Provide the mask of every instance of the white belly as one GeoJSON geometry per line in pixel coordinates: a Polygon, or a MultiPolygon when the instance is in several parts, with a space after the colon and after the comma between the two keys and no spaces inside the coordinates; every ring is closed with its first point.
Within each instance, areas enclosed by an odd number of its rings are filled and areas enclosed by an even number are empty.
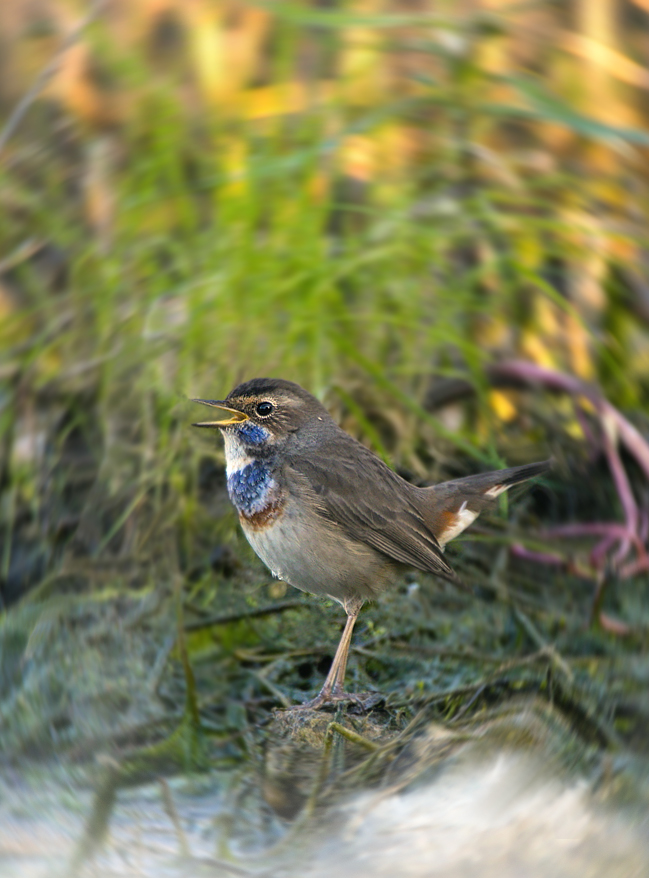
{"type": "Polygon", "coordinates": [[[314,515],[307,520],[287,508],[281,517],[269,527],[255,530],[242,521],[243,531],[255,552],[276,577],[285,581],[301,590],[315,594],[324,594],[342,602],[356,596],[371,599],[382,589],[391,566],[385,559],[368,546],[349,540],[337,526],[314,515]]]}

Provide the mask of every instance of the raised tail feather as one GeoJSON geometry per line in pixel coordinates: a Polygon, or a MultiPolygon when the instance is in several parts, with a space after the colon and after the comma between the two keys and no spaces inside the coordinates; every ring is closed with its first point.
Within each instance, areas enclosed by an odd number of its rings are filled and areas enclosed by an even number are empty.
{"type": "Polygon", "coordinates": [[[421,510],[427,524],[431,529],[442,547],[465,530],[492,501],[510,487],[548,471],[552,465],[552,459],[521,466],[469,476],[442,483],[432,487],[420,489],[421,510]]]}

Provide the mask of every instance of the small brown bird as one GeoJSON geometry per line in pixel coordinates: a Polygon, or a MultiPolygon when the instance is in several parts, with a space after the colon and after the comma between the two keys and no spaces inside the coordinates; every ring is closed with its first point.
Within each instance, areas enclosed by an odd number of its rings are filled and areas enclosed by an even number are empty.
{"type": "Polygon", "coordinates": [[[330,670],[320,693],[301,707],[317,708],[341,700],[363,701],[365,697],[344,692],[344,680],[353,627],[364,601],[376,598],[403,565],[454,579],[454,573],[442,555],[445,545],[467,528],[491,501],[511,486],[547,471],[550,460],[462,478],[425,488],[411,485],[395,473],[381,460],[337,425],[319,401],[297,384],[279,379],[257,378],[239,385],[223,400],[193,400],[219,410],[219,419],[199,423],[194,426],[219,428],[224,436],[228,491],[248,541],[273,575],[304,591],[331,597],[343,605],[348,618],[330,670]]]}

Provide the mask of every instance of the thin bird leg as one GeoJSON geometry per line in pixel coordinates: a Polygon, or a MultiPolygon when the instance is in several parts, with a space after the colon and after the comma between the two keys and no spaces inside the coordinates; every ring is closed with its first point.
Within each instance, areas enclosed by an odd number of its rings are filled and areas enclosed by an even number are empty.
{"type": "Polygon", "coordinates": [[[324,685],[323,690],[329,685],[331,691],[335,694],[341,694],[344,690],[344,682],[348,657],[354,626],[358,617],[358,613],[348,615],[345,627],[343,632],[333,660],[332,665],[324,685]]]}
{"type": "Polygon", "coordinates": [[[353,613],[348,613],[346,624],[339,643],[329,672],[322,688],[316,697],[301,705],[301,707],[315,709],[325,704],[348,698],[354,697],[344,692],[343,686],[352,634],[359,610],[353,613]]]}

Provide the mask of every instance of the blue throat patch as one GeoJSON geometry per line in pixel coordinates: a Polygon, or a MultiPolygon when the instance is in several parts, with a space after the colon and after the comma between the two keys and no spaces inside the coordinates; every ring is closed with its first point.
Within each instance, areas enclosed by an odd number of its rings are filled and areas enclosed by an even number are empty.
{"type": "Polygon", "coordinates": [[[244,422],[237,426],[236,430],[238,435],[245,444],[254,445],[261,445],[268,440],[270,434],[267,429],[249,420],[244,422]]]}
{"type": "Polygon", "coordinates": [[[272,490],[275,486],[275,482],[268,468],[262,461],[253,460],[250,464],[228,476],[227,483],[228,492],[231,500],[239,512],[247,516],[251,516],[262,511],[269,505],[272,490]]]}

